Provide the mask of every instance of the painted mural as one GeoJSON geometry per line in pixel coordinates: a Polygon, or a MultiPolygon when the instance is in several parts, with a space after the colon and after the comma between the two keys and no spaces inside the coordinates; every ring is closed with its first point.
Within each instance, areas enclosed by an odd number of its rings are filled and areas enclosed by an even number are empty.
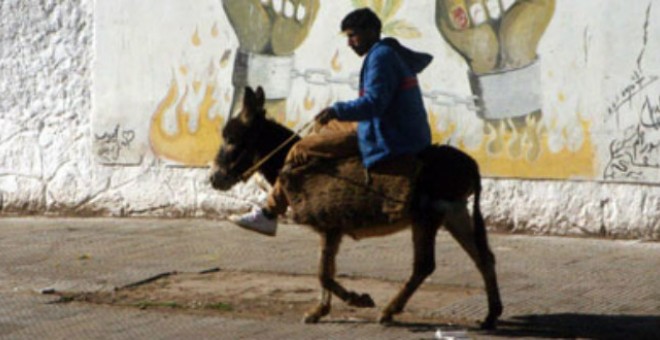
{"type": "Polygon", "coordinates": [[[181,0],[152,0],[136,3],[128,0],[97,0],[97,60],[94,70],[94,150],[98,163],[116,165],[140,164],[150,154],[168,164],[183,166],[205,166],[221,144],[220,128],[236,108],[246,84],[265,88],[269,116],[295,129],[313,118],[315,114],[335,101],[355,98],[361,60],[347,47],[338,25],[345,14],[358,7],[371,7],[383,21],[383,34],[396,38],[409,47],[434,54],[436,60],[419,76],[436,143],[454,144],[477,158],[484,175],[492,177],[564,179],[660,183],[660,56],[652,51],[660,51],[660,28],[654,19],[660,15],[660,0],[647,0],[626,5],[614,0],[589,0],[565,3],[554,0],[336,0],[200,0],[193,3],[181,0]]]}

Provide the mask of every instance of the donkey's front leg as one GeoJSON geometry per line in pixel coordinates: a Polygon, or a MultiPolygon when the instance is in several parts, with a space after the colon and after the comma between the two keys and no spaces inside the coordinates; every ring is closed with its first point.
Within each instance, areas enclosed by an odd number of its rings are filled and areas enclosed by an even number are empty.
{"type": "Polygon", "coordinates": [[[328,315],[331,309],[331,301],[332,293],[326,289],[322,288],[321,297],[320,302],[312,309],[306,313],[303,319],[303,323],[317,323],[322,316],[328,315]]]}
{"type": "Polygon", "coordinates": [[[422,223],[417,222],[413,224],[412,232],[413,236],[414,256],[413,273],[397,295],[393,298],[382,312],[379,318],[379,323],[391,323],[394,315],[401,312],[412,295],[428,276],[432,274],[435,269],[435,239],[437,232],[438,225],[429,221],[422,223]]]}
{"type": "Polygon", "coordinates": [[[303,320],[306,323],[317,323],[321,317],[329,314],[331,307],[330,303],[331,299],[331,293],[336,295],[351,306],[360,307],[374,307],[375,303],[368,294],[359,294],[347,290],[334,279],[336,270],[336,255],[338,251],[342,236],[341,232],[335,230],[331,230],[322,235],[322,247],[320,259],[319,278],[323,291],[320,303],[306,314],[303,320]]]}

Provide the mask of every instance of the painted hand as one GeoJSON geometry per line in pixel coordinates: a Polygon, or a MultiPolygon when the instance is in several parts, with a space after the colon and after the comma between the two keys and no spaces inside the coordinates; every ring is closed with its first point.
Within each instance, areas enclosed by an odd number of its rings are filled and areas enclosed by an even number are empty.
{"type": "Polygon", "coordinates": [[[249,52],[274,55],[290,55],[303,42],[310,30],[320,7],[320,0],[222,0],[223,7],[238,37],[241,48],[249,52]]]}
{"type": "MultiPolygon", "coordinates": [[[[555,0],[436,0],[436,25],[443,37],[465,60],[470,68],[469,79],[473,94],[479,98],[477,105],[479,109],[478,116],[488,122],[494,134],[487,144],[487,150],[494,155],[504,151],[505,141],[501,127],[515,128],[518,136],[524,136],[531,146],[527,152],[527,159],[532,160],[538,157],[541,148],[536,124],[542,115],[540,67],[537,54],[538,44],[554,13],[555,0]]],[[[509,153],[515,157],[521,154],[523,138],[516,138],[508,144],[509,153]]]]}
{"type": "Polygon", "coordinates": [[[553,15],[555,6],[555,0],[436,0],[436,24],[440,32],[446,40],[466,61],[475,75],[520,68],[532,63],[537,57],[536,50],[539,42],[553,15]]]}

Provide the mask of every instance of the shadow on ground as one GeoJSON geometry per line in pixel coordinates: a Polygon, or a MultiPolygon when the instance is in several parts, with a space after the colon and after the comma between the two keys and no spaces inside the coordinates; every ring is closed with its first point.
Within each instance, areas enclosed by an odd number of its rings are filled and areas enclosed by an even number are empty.
{"type": "Polygon", "coordinates": [[[660,316],[605,315],[580,314],[568,313],[564,314],[530,315],[516,316],[500,322],[497,330],[489,333],[496,336],[513,337],[573,338],[608,339],[660,339],[660,316]]]}
{"type": "Polygon", "coordinates": [[[660,339],[660,316],[601,315],[565,313],[565,314],[533,315],[516,316],[499,322],[497,331],[483,331],[470,326],[463,325],[436,323],[420,323],[396,322],[388,326],[408,328],[412,333],[432,331],[438,329],[448,330],[465,329],[478,334],[490,336],[510,338],[562,338],[611,339],[660,339]]]}

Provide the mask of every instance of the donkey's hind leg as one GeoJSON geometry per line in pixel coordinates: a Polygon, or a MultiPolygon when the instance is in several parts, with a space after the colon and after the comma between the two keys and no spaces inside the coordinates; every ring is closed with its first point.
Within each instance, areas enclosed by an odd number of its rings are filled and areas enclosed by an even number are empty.
{"type": "Polygon", "coordinates": [[[502,314],[502,307],[495,269],[495,258],[488,246],[485,234],[485,227],[480,213],[474,217],[475,225],[473,225],[466,207],[459,210],[448,213],[445,220],[445,225],[447,229],[454,238],[467,253],[474,262],[483,278],[488,299],[489,312],[481,327],[485,329],[491,329],[495,327],[496,320],[502,314]],[[480,227],[480,231],[474,230],[480,227]]]}
{"type": "Polygon", "coordinates": [[[331,293],[336,295],[341,299],[350,305],[356,307],[374,307],[375,303],[368,294],[359,294],[347,290],[334,279],[336,270],[336,255],[338,251],[341,240],[342,234],[335,230],[330,230],[323,235],[319,272],[319,279],[323,290],[320,303],[314,308],[306,314],[303,320],[306,323],[316,323],[322,317],[330,313],[330,309],[331,293]]]}
{"type": "Polygon", "coordinates": [[[394,315],[402,312],[406,304],[410,298],[427,277],[432,274],[435,269],[435,240],[438,228],[438,224],[432,221],[414,222],[412,229],[414,252],[413,272],[398,294],[393,298],[382,312],[379,318],[379,323],[388,323],[392,321],[394,315]]]}

